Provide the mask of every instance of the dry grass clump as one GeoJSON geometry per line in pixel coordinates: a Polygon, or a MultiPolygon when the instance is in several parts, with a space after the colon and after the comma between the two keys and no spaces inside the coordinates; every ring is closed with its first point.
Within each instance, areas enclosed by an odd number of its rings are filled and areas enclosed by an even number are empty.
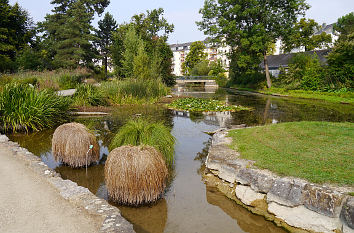
{"type": "Polygon", "coordinates": [[[94,162],[99,160],[99,146],[94,135],[89,132],[87,128],[83,125],[78,123],[68,123],[60,126],[55,130],[52,141],[52,149],[53,155],[56,161],[62,162],[72,167],[82,167],[86,165],[86,154],[92,144],[94,148],[88,152],[87,159],[87,164],[89,165],[94,162]]]}
{"type": "Polygon", "coordinates": [[[105,180],[109,196],[113,201],[124,204],[133,205],[138,205],[153,202],[160,198],[164,191],[168,174],[168,170],[164,160],[162,154],[154,148],[150,146],[132,146],[128,145],[114,149],[109,155],[105,165],[105,180]]]}

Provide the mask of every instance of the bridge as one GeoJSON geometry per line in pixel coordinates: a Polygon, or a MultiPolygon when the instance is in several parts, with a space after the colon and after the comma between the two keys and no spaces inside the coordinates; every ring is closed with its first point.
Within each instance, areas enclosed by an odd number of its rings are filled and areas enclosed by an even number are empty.
{"type": "Polygon", "coordinates": [[[217,88],[218,86],[215,80],[215,77],[205,76],[180,76],[176,78],[176,84],[178,85],[182,85],[190,83],[200,84],[204,84],[205,87],[213,87],[217,88]]]}

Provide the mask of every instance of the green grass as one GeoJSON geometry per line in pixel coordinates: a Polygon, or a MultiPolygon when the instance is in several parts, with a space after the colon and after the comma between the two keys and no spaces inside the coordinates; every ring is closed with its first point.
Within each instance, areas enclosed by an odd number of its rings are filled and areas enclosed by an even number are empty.
{"type": "Polygon", "coordinates": [[[207,99],[197,98],[183,98],[181,99],[177,99],[167,106],[172,109],[179,110],[197,112],[204,112],[213,111],[217,112],[228,111],[233,111],[250,110],[250,108],[244,107],[242,106],[226,105],[226,103],[218,100],[207,99]]]}
{"type": "Polygon", "coordinates": [[[291,176],[303,178],[316,183],[334,183],[339,184],[354,185],[354,123],[308,122],[294,122],[292,123],[284,123],[230,131],[229,135],[233,138],[232,148],[240,152],[242,158],[256,161],[255,166],[264,169],[268,169],[280,175],[287,176],[291,176]]]}
{"type": "Polygon", "coordinates": [[[101,106],[106,105],[106,101],[101,90],[98,88],[90,84],[81,84],[77,86],[76,87],[76,91],[74,95],[72,97],[73,101],[72,105],[75,106],[101,106]]]}
{"type": "Polygon", "coordinates": [[[36,89],[24,84],[13,84],[6,84],[0,92],[0,129],[7,132],[26,131],[34,130],[35,131],[39,131],[45,128],[50,128],[66,120],[70,102],[67,98],[57,96],[53,91],[47,90],[38,91],[36,89]]]}
{"type": "Polygon", "coordinates": [[[124,80],[118,80],[110,81],[102,83],[100,89],[104,95],[112,105],[133,104],[155,103],[162,97],[167,95],[169,93],[170,89],[166,86],[159,80],[152,80],[130,79],[126,79],[124,80]]]}
{"type": "Polygon", "coordinates": [[[175,139],[170,132],[171,130],[162,123],[153,123],[147,120],[139,118],[137,119],[128,121],[119,131],[112,140],[109,148],[112,150],[115,148],[125,145],[131,145],[135,146],[142,145],[147,145],[152,146],[163,154],[165,158],[167,164],[172,165],[174,160],[174,149],[175,139]]]}
{"type": "Polygon", "coordinates": [[[262,89],[258,90],[246,88],[240,88],[236,87],[236,89],[241,90],[252,91],[256,91],[263,94],[272,95],[277,94],[292,97],[308,99],[315,99],[338,103],[347,103],[354,104],[354,92],[350,91],[341,91],[325,92],[317,91],[295,90],[288,90],[284,88],[279,88],[273,87],[269,89],[262,89]]]}

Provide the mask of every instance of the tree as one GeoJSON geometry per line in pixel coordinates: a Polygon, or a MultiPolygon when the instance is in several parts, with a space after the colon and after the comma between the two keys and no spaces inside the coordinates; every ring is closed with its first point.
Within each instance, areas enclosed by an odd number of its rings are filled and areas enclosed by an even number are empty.
{"type": "Polygon", "coordinates": [[[287,29],[293,27],[299,15],[304,15],[305,11],[308,7],[304,0],[215,0],[205,0],[204,7],[199,11],[203,16],[203,20],[197,23],[199,27],[206,34],[211,36],[215,42],[222,42],[223,40],[232,48],[231,57],[233,66],[230,72],[235,78],[239,73],[256,72],[259,68],[259,64],[263,57],[267,82],[267,86],[271,88],[271,83],[267,60],[267,51],[271,44],[276,42],[277,38],[284,37],[285,33],[288,33],[287,29]]]}
{"type": "Polygon", "coordinates": [[[105,7],[109,4],[109,0],[52,0],[51,3],[56,5],[51,15],[47,15],[44,22],[39,24],[41,30],[44,34],[44,38],[49,42],[45,42],[53,46],[53,56],[55,67],[75,68],[82,64],[89,66],[95,56],[96,52],[91,44],[95,40],[95,36],[92,34],[93,28],[91,24],[95,13],[99,14],[103,13],[105,7]]]}
{"type": "Polygon", "coordinates": [[[283,48],[284,48],[285,52],[290,52],[293,48],[304,47],[305,51],[309,51],[327,46],[332,42],[332,38],[330,34],[323,32],[320,34],[314,34],[322,28],[313,19],[309,19],[301,18],[299,22],[296,23],[289,33],[284,36],[283,40],[284,44],[283,48]]]}
{"type": "Polygon", "coordinates": [[[24,48],[29,43],[30,43],[34,34],[33,26],[33,22],[26,11],[21,8],[17,3],[12,6],[9,4],[8,0],[0,0],[0,72],[11,70],[15,70],[15,62],[16,54],[24,48]]]}
{"type": "Polygon", "coordinates": [[[97,40],[96,44],[99,46],[101,54],[103,58],[103,62],[105,73],[105,78],[107,78],[108,57],[110,56],[110,48],[112,44],[113,30],[114,32],[117,28],[117,24],[112,15],[108,13],[106,13],[103,19],[98,22],[98,30],[96,30],[96,36],[98,40],[97,40]]]}
{"type": "Polygon", "coordinates": [[[207,54],[204,51],[206,47],[205,47],[204,43],[200,41],[195,41],[197,42],[193,42],[190,46],[190,50],[186,57],[184,62],[182,64],[182,71],[185,75],[189,75],[194,67],[195,66],[199,63],[207,58],[207,54]]]}
{"type": "Polygon", "coordinates": [[[344,87],[353,87],[354,83],[353,79],[354,75],[354,19],[354,14],[353,12],[338,19],[338,21],[335,25],[334,28],[339,35],[339,37],[334,46],[328,57],[328,64],[330,79],[330,84],[337,88],[341,86],[344,87]]]}
{"type": "Polygon", "coordinates": [[[126,32],[125,38],[123,44],[125,49],[122,56],[122,69],[121,73],[122,73],[124,77],[131,78],[134,74],[133,69],[134,71],[134,60],[137,55],[138,55],[138,51],[140,47],[144,46],[144,42],[142,40],[137,34],[134,27],[130,26],[127,33],[126,32]]]}

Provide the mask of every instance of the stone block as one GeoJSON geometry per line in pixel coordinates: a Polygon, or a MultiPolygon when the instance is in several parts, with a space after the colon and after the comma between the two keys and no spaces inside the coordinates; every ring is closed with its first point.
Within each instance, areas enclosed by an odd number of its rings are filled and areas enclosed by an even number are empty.
{"type": "Polygon", "coordinates": [[[236,188],[236,197],[241,200],[244,204],[251,206],[253,202],[254,202],[258,200],[263,200],[265,196],[265,194],[263,194],[256,192],[253,190],[248,186],[241,185],[237,185],[236,188]]]}
{"type": "Polygon", "coordinates": [[[279,178],[275,180],[273,185],[267,196],[267,201],[268,203],[273,202],[275,202],[279,204],[292,207],[302,205],[304,201],[304,197],[302,192],[306,184],[306,182],[298,179],[286,178],[279,178]]]}
{"type": "Polygon", "coordinates": [[[268,205],[268,211],[273,214],[278,218],[282,219],[289,225],[295,227],[317,232],[332,233],[337,230],[341,228],[341,224],[339,218],[332,218],[319,214],[308,209],[303,206],[291,207],[287,207],[273,202],[268,205]]]}
{"type": "Polygon", "coordinates": [[[354,197],[349,197],[345,203],[343,205],[341,213],[341,217],[348,226],[352,229],[354,229],[354,197]]]}
{"type": "Polygon", "coordinates": [[[270,172],[264,171],[245,168],[244,169],[240,169],[240,171],[237,176],[236,179],[239,183],[249,185],[251,186],[253,190],[258,191],[256,192],[268,193],[273,185],[275,178],[270,172]]]}
{"type": "Polygon", "coordinates": [[[306,184],[303,191],[304,197],[304,205],[309,209],[321,214],[331,217],[339,217],[341,210],[343,200],[344,202],[345,195],[339,192],[330,189],[325,187],[317,186],[310,184],[306,184]]]}
{"type": "Polygon", "coordinates": [[[218,176],[222,179],[231,183],[235,183],[236,179],[236,176],[238,172],[237,168],[230,166],[226,164],[220,166],[218,176]]]}
{"type": "Polygon", "coordinates": [[[0,143],[8,142],[9,140],[7,136],[5,135],[0,135],[0,143]]]}

